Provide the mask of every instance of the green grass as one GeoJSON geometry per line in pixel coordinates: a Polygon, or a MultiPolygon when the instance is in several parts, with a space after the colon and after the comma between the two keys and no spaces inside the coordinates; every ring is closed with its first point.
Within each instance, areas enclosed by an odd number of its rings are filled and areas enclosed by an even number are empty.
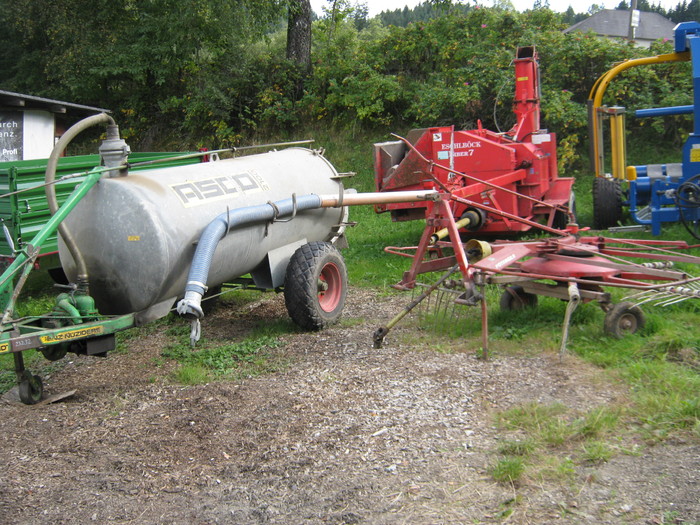
{"type": "MultiPolygon", "coordinates": [[[[232,341],[224,336],[209,336],[206,330],[194,349],[189,343],[190,325],[173,313],[166,317],[136,330],[137,335],[141,330],[149,333],[155,330],[165,332],[169,340],[159,355],[164,361],[174,361],[179,365],[170,375],[171,380],[187,385],[200,384],[223,379],[238,379],[244,377],[250,377],[276,370],[283,364],[280,359],[272,355],[271,351],[283,344],[279,336],[297,330],[288,319],[280,319],[272,322],[258,323],[240,340],[232,341]]],[[[244,291],[223,295],[217,308],[239,308],[259,298],[259,293],[244,291]]]]}
{"type": "Polygon", "coordinates": [[[172,374],[172,378],[177,382],[184,385],[195,385],[208,383],[211,379],[211,375],[207,369],[199,365],[180,365],[172,374]]]}
{"type": "Polygon", "coordinates": [[[572,479],[577,465],[605,462],[613,456],[614,450],[607,440],[612,437],[619,427],[621,415],[620,410],[605,406],[601,406],[582,413],[572,410],[561,403],[545,404],[530,402],[496,414],[496,425],[507,436],[513,434],[520,437],[516,439],[507,438],[501,442],[497,450],[496,464],[500,469],[490,471],[494,480],[501,482],[510,482],[519,478],[508,479],[503,472],[517,457],[520,475],[534,479],[562,481],[572,479]]]}
{"type": "Polygon", "coordinates": [[[490,475],[498,482],[512,484],[520,480],[525,470],[525,465],[522,458],[515,456],[507,456],[496,461],[496,462],[489,470],[490,475]]]}
{"type": "Polygon", "coordinates": [[[613,447],[608,443],[604,441],[594,441],[596,440],[584,443],[581,448],[580,457],[582,461],[592,464],[604,463],[611,459],[615,453],[613,447]]]}

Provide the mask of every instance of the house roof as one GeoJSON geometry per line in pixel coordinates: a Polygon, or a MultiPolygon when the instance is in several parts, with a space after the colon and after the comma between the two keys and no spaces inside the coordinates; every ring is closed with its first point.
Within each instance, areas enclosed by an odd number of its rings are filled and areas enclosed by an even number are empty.
{"type": "Polygon", "coordinates": [[[107,109],[77,104],[23,94],[0,90],[0,108],[21,110],[28,109],[40,109],[55,113],[66,113],[70,110],[73,113],[93,114],[105,112],[110,113],[107,109]]]}
{"type": "MultiPolygon", "coordinates": [[[[576,31],[593,31],[602,36],[627,38],[629,32],[630,10],[619,10],[605,9],[595,13],[586,19],[564,30],[565,33],[576,31]]],[[[640,18],[639,25],[636,31],[636,38],[645,40],[674,39],[674,23],[658,13],[646,12],[640,12],[640,18]]]]}

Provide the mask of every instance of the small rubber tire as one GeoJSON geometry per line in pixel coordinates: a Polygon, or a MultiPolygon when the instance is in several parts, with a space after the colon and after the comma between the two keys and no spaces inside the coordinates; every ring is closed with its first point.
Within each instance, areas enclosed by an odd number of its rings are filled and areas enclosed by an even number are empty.
{"type": "Polygon", "coordinates": [[[526,308],[535,308],[538,303],[538,299],[537,295],[525,292],[522,286],[518,285],[513,285],[506,288],[500,298],[500,309],[506,311],[511,311],[522,310],[526,308]]]}
{"type": "Polygon", "coordinates": [[[342,313],[347,293],[347,271],[345,263],[339,251],[331,243],[315,241],[299,247],[292,256],[286,270],[284,290],[285,303],[289,315],[296,324],[307,330],[320,330],[337,321],[342,313]]]}
{"type": "Polygon", "coordinates": [[[603,230],[616,225],[622,220],[622,191],[620,181],[616,179],[610,179],[602,177],[595,177],[593,181],[593,228],[599,230],[603,230]]]}
{"type": "Polygon", "coordinates": [[[617,339],[621,339],[627,335],[633,334],[643,329],[645,325],[646,321],[645,317],[641,309],[630,302],[622,302],[613,306],[606,314],[604,322],[604,330],[606,334],[617,339]]]}
{"type": "Polygon", "coordinates": [[[21,402],[27,405],[33,405],[37,403],[42,399],[43,393],[43,384],[41,378],[37,375],[33,375],[34,385],[32,383],[29,379],[25,378],[19,384],[19,396],[21,402]]]}
{"type": "Polygon", "coordinates": [[[700,207],[700,175],[696,175],[680,184],[676,191],[676,204],[679,214],[680,221],[694,238],[700,239],[700,219],[698,219],[700,207]]]}
{"type": "Polygon", "coordinates": [[[59,344],[47,346],[36,348],[41,352],[45,359],[52,361],[57,361],[65,357],[68,352],[70,348],[70,343],[59,343],[59,344]]]}
{"type": "MultiPolygon", "coordinates": [[[[560,230],[564,230],[570,222],[568,214],[558,210],[555,213],[552,225],[553,228],[560,230]]],[[[574,222],[576,222],[577,213],[576,206],[576,201],[574,192],[572,191],[570,195],[568,207],[569,210],[573,216],[574,222]]]]}
{"type": "Polygon", "coordinates": [[[69,280],[64,271],[62,267],[57,267],[53,268],[48,268],[47,272],[50,277],[56,284],[65,285],[69,284],[69,280]]]}

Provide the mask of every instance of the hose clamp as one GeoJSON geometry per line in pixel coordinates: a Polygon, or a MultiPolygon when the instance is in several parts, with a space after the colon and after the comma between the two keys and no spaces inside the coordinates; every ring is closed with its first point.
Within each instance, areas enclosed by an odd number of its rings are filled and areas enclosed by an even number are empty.
{"type": "Polygon", "coordinates": [[[190,285],[202,288],[205,292],[209,289],[208,288],[206,284],[198,281],[188,281],[187,284],[187,286],[191,286],[190,285]]]}
{"type": "Polygon", "coordinates": [[[273,216],[271,220],[272,223],[277,222],[280,212],[279,207],[272,201],[268,201],[267,204],[272,207],[273,212],[273,216]]]}
{"type": "Polygon", "coordinates": [[[291,197],[292,201],[292,212],[290,217],[286,219],[278,219],[280,213],[279,209],[275,203],[271,201],[268,201],[268,204],[273,208],[274,212],[273,218],[272,218],[271,222],[289,222],[295,218],[297,214],[298,209],[297,202],[296,193],[293,193],[291,197]]]}
{"type": "Polygon", "coordinates": [[[344,187],[342,182],[339,182],[339,194],[337,206],[338,208],[342,208],[343,207],[344,193],[344,187]]]}

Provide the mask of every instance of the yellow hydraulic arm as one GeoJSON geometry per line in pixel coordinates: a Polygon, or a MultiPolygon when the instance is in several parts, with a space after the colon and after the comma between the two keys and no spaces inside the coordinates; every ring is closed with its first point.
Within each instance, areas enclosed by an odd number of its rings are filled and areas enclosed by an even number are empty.
{"type": "Polygon", "coordinates": [[[618,178],[624,178],[626,161],[624,134],[624,108],[607,108],[602,106],[603,97],[609,84],[619,73],[633,67],[669,62],[690,61],[690,51],[677,52],[635,59],[629,59],[616,65],[598,78],[592,88],[588,98],[589,136],[589,144],[591,168],[597,177],[605,176],[604,167],[604,160],[602,115],[608,115],[611,120],[611,151],[613,170],[613,177],[618,178]]]}

